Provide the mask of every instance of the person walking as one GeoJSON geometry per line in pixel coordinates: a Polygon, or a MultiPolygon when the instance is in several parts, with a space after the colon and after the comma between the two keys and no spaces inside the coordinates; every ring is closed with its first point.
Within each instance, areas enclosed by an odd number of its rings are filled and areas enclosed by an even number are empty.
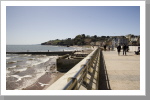
{"type": "Polygon", "coordinates": [[[126,56],[126,52],[127,50],[126,51],[127,48],[127,47],[124,43],[123,48],[123,56],[125,54],[126,56]]]}
{"type": "Polygon", "coordinates": [[[104,45],[104,51],[106,51],[106,45],[104,45]]]}
{"type": "Polygon", "coordinates": [[[117,47],[118,55],[120,55],[121,47],[119,44],[117,47]]]}

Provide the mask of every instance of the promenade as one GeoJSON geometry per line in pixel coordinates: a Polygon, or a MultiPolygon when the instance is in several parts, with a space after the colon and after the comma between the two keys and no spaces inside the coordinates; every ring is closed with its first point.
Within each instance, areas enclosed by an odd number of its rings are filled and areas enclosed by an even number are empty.
{"type": "Polygon", "coordinates": [[[127,56],[121,54],[123,53],[121,51],[120,56],[118,55],[117,51],[103,51],[99,53],[101,54],[96,53],[96,50],[98,49],[96,49],[93,51],[86,57],[82,60],[66,73],[61,77],[53,84],[46,89],[47,90],[61,90],[65,88],[63,87],[76,87],[77,90],[140,90],[140,55],[135,55],[133,51],[127,52],[127,56]],[[96,57],[94,59],[90,58],[92,57],[96,57]],[[87,65],[85,66],[83,68],[83,65],[87,65]],[[72,81],[68,81],[72,79],[72,81]],[[89,61],[88,63],[86,62],[89,61]]]}
{"type": "MultiPolygon", "coordinates": [[[[107,76],[107,78],[102,80],[104,81],[102,82],[101,80],[101,84],[100,88],[105,84],[102,84],[107,82],[105,81],[107,81],[110,88],[108,89],[113,90],[140,90],[140,55],[135,55],[133,51],[129,52],[128,51],[126,56],[123,56],[122,52],[120,52],[120,56],[118,56],[117,51],[103,51],[104,62],[105,68],[105,72],[106,70],[105,76],[107,76]]],[[[102,75],[103,74],[104,76],[104,73],[100,74],[102,75]]]]}

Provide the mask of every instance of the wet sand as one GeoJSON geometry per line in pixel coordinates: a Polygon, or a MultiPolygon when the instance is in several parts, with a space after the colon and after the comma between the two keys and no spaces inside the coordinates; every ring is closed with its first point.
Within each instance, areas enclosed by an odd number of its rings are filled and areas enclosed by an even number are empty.
{"type": "Polygon", "coordinates": [[[59,73],[61,72],[53,73],[49,73],[47,72],[42,76],[34,83],[32,85],[22,89],[23,90],[44,90],[51,85],[62,76],[66,73],[59,73]],[[44,84],[46,84],[42,86],[41,83],[44,84]]]}

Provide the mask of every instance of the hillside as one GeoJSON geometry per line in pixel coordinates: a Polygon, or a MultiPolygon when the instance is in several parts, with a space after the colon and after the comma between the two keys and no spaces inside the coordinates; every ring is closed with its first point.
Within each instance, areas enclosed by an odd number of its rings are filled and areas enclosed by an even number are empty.
{"type": "Polygon", "coordinates": [[[74,38],[73,39],[69,38],[62,40],[57,39],[55,40],[50,40],[46,42],[40,44],[43,45],[58,45],[65,46],[69,45],[70,46],[77,45],[81,46],[79,45],[91,45],[92,42],[96,42],[99,41],[103,42],[104,41],[108,41],[109,42],[111,40],[109,36],[104,36],[98,37],[97,35],[91,36],[83,34],[82,35],[78,35],[74,38]]]}

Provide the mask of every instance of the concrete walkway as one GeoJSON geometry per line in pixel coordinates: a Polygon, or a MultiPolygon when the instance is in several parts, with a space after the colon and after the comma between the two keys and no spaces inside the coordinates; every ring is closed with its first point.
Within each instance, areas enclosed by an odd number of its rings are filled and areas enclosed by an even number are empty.
{"type": "Polygon", "coordinates": [[[103,51],[103,54],[105,62],[107,72],[108,76],[109,83],[110,85],[110,89],[113,90],[140,90],[140,55],[135,55],[134,52],[127,52],[127,56],[123,56],[121,51],[120,55],[119,57],[116,51],[103,51]]]}

